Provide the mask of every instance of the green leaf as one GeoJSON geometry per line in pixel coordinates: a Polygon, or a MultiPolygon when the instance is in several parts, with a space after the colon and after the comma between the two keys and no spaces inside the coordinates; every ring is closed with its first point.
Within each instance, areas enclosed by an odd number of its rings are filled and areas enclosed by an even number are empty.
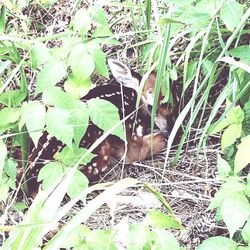
{"type": "Polygon", "coordinates": [[[229,176],[229,174],[231,171],[232,170],[230,166],[227,161],[226,161],[222,158],[221,157],[219,153],[217,156],[217,162],[218,176],[222,179],[224,179],[229,176]]]}
{"type": "Polygon", "coordinates": [[[79,99],[80,98],[84,96],[88,93],[91,88],[92,84],[91,79],[89,78],[83,81],[80,81],[77,79],[72,75],[67,79],[69,80],[65,81],[64,86],[65,91],[74,97],[79,99]]]}
{"type": "Polygon", "coordinates": [[[2,202],[6,203],[6,201],[9,195],[9,186],[7,180],[7,178],[3,178],[5,179],[0,180],[0,201],[4,201],[2,202]]]}
{"type": "Polygon", "coordinates": [[[250,135],[250,98],[245,104],[243,109],[244,113],[244,120],[242,125],[243,127],[243,131],[246,135],[250,135]]]}
{"type": "Polygon", "coordinates": [[[17,165],[16,161],[12,160],[14,159],[8,158],[5,162],[4,169],[4,173],[10,178],[15,181],[16,181],[17,169],[17,165]]]}
{"type": "Polygon", "coordinates": [[[81,9],[76,12],[73,22],[73,25],[74,31],[78,32],[82,35],[86,35],[87,33],[91,28],[91,19],[88,13],[85,9],[81,9]]]}
{"type": "Polygon", "coordinates": [[[109,27],[108,26],[108,21],[106,17],[106,15],[104,11],[101,7],[97,5],[95,5],[91,6],[88,10],[89,11],[90,15],[93,19],[95,21],[99,24],[103,26],[109,27]]]}
{"type": "Polygon", "coordinates": [[[108,68],[106,64],[106,60],[105,53],[100,50],[101,49],[97,49],[93,51],[92,54],[93,57],[95,62],[95,66],[96,72],[103,76],[107,78],[109,77],[109,73],[108,68]]]}
{"type": "Polygon", "coordinates": [[[74,133],[73,138],[77,146],[78,144],[79,146],[80,141],[84,135],[86,131],[89,124],[89,115],[87,107],[85,103],[80,103],[80,104],[71,109],[71,116],[70,118],[71,122],[74,126],[74,133]]]}
{"type": "Polygon", "coordinates": [[[156,249],[173,250],[179,250],[181,249],[178,242],[173,235],[169,232],[163,229],[153,229],[153,231],[155,234],[154,244],[153,245],[151,249],[156,249]]]}
{"type": "Polygon", "coordinates": [[[229,231],[230,235],[231,239],[232,238],[235,232],[244,225],[244,224],[249,217],[250,213],[250,205],[248,201],[248,200],[243,193],[234,193],[225,198],[222,204],[220,212],[225,223],[229,231]]]}
{"type": "Polygon", "coordinates": [[[63,165],[57,162],[51,162],[42,167],[38,175],[38,180],[39,182],[42,181],[42,186],[44,190],[46,190],[50,188],[53,183],[55,183],[56,179],[62,175],[64,171],[63,165]]]}
{"type": "Polygon", "coordinates": [[[63,91],[58,87],[52,87],[49,89],[44,91],[42,97],[43,102],[48,105],[50,106],[54,106],[58,108],[66,109],[66,110],[70,109],[79,105],[80,101],[77,100],[65,92],[63,91]]]}
{"type": "MultiPolygon", "coordinates": [[[[115,125],[120,122],[120,119],[117,107],[108,101],[102,99],[96,98],[95,98],[88,101],[87,104],[88,105],[90,118],[94,124],[105,131],[107,131],[115,125]]],[[[111,133],[119,137],[123,140],[124,140],[124,133],[122,124],[111,133]]]]}
{"type": "Polygon", "coordinates": [[[158,210],[152,210],[147,213],[147,215],[146,220],[148,224],[154,227],[169,229],[170,228],[177,229],[181,229],[182,227],[178,221],[174,218],[172,216],[166,215],[160,211],[158,210]]]}
{"type": "Polygon", "coordinates": [[[214,126],[210,133],[208,134],[212,135],[217,133],[221,131],[230,124],[228,122],[226,119],[224,119],[219,122],[212,124],[211,127],[211,129],[213,125],[214,126]]]}
{"type": "Polygon", "coordinates": [[[0,134],[11,128],[15,127],[16,126],[16,122],[18,121],[21,114],[21,109],[19,108],[10,108],[6,107],[8,108],[2,108],[4,109],[0,110],[0,118],[1,116],[0,123],[0,134]]]}
{"type": "Polygon", "coordinates": [[[45,125],[46,110],[45,106],[38,101],[30,101],[25,105],[23,106],[22,113],[22,119],[26,124],[26,126],[32,140],[33,140],[35,147],[37,147],[37,144],[42,134],[42,130],[44,129],[45,125]]]}
{"type": "Polygon", "coordinates": [[[0,34],[3,34],[5,30],[6,20],[6,6],[4,5],[1,6],[0,15],[0,34]]]}
{"type": "Polygon", "coordinates": [[[72,50],[69,56],[68,63],[68,64],[71,68],[75,79],[77,81],[83,82],[89,79],[92,73],[94,72],[95,68],[95,63],[93,58],[87,51],[87,46],[81,43],[81,44],[76,45],[72,50]]]}
{"type": "Polygon", "coordinates": [[[7,149],[5,144],[2,139],[1,141],[0,139],[0,181],[2,181],[3,168],[4,168],[5,161],[7,154],[7,149]]]}
{"type": "Polygon", "coordinates": [[[237,243],[235,242],[231,239],[225,237],[219,236],[215,236],[217,237],[212,237],[202,242],[202,244],[197,247],[197,250],[222,250],[220,249],[227,250],[237,250],[237,243]]]}
{"type": "Polygon", "coordinates": [[[43,64],[47,61],[48,61],[51,56],[49,49],[47,48],[45,44],[38,41],[37,40],[32,48],[31,53],[31,59],[32,69],[36,69],[39,66],[43,64]]]}
{"type": "Polygon", "coordinates": [[[1,94],[0,99],[0,103],[3,103],[4,105],[11,106],[18,106],[27,96],[27,91],[17,90],[8,90],[1,94]]]}
{"type": "Polygon", "coordinates": [[[250,217],[247,222],[243,228],[242,231],[242,236],[246,244],[247,243],[249,246],[250,244],[250,217]]]}
{"type": "Polygon", "coordinates": [[[85,190],[88,188],[88,182],[89,182],[87,178],[81,171],[77,170],[75,173],[74,177],[73,177],[71,182],[67,191],[67,193],[70,197],[71,199],[75,198],[79,195],[85,190]]]}
{"type": "MultiPolygon", "coordinates": [[[[78,148],[74,143],[72,146],[72,149],[66,146],[67,147],[64,147],[62,151],[55,154],[54,158],[59,161],[61,161],[64,165],[69,166],[70,166],[86,152],[86,149],[84,148],[78,148]]],[[[81,162],[80,164],[86,165],[86,164],[90,162],[95,155],[90,152],[81,162]]]]}
{"type": "Polygon", "coordinates": [[[91,248],[89,249],[102,250],[117,250],[117,248],[114,243],[114,235],[113,231],[109,230],[93,230],[86,235],[86,239],[87,245],[91,248]]]}
{"type": "Polygon", "coordinates": [[[19,212],[23,211],[23,210],[28,208],[28,206],[23,202],[15,202],[15,203],[13,207],[17,212],[19,212]]]}
{"type": "Polygon", "coordinates": [[[140,224],[134,224],[129,227],[128,239],[129,241],[128,250],[143,250],[144,248],[144,247],[150,238],[150,233],[149,228],[140,224]]]}
{"type": "Polygon", "coordinates": [[[113,35],[113,34],[109,28],[107,27],[98,27],[93,31],[92,35],[94,38],[103,37],[109,37],[113,35]]]}
{"type": "Polygon", "coordinates": [[[84,246],[85,238],[88,233],[91,232],[89,228],[85,226],[81,225],[79,225],[72,231],[67,236],[66,234],[66,238],[62,243],[60,247],[69,249],[73,247],[74,250],[76,247],[80,247],[80,249],[85,249],[83,248],[84,246]]]}
{"type": "Polygon", "coordinates": [[[194,2],[194,0],[184,0],[186,1],[180,0],[163,0],[164,3],[170,3],[178,5],[185,5],[183,6],[188,5],[194,2]]]}
{"type": "Polygon", "coordinates": [[[38,73],[37,78],[36,90],[36,94],[43,92],[45,90],[50,88],[55,85],[67,76],[67,70],[66,66],[64,62],[55,58],[51,58],[45,65],[42,70],[38,73]]]}
{"type": "Polygon", "coordinates": [[[214,209],[220,207],[222,204],[225,198],[234,193],[245,191],[246,188],[245,185],[235,180],[231,180],[230,178],[230,180],[223,184],[221,186],[220,190],[216,192],[214,197],[211,201],[209,205],[208,210],[214,209]]]}
{"type": "Polygon", "coordinates": [[[250,45],[242,45],[244,46],[239,46],[228,51],[228,53],[232,56],[242,59],[249,59],[250,57],[250,45]]]}
{"type": "Polygon", "coordinates": [[[226,26],[228,30],[233,31],[234,29],[239,23],[243,14],[243,7],[240,3],[232,1],[225,1],[220,11],[220,16],[223,22],[226,26]]]}
{"type": "Polygon", "coordinates": [[[240,172],[249,162],[250,164],[250,156],[249,152],[250,146],[250,135],[246,136],[247,137],[242,138],[241,142],[238,147],[238,150],[235,157],[235,164],[234,173],[236,174],[240,172]]]}
{"type": "Polygon", "coordinates": [[[230,124],[225,130],[222,136],[221,145],[222,150],[226,150],[224,149],[232,145],[236,140],[238,138],[241,136],[242,129],[242,125],[240,124],[230,124]]]}
{"type": "Polygon", "coordinates": [[[58,140],[60,140],[64,143],[70,147],[72,146],[72,141],[74,133],[74,129],[70,121],[70,113],[65,110],[57,108],[49,108],[46,115],[46,130],[48,131],[51,136],[55,136],[58,140]]]}
{"type": "Polygon", "coordinates": [[[79,143],[85,133],[87,128],[89,124],[89,115],[88,110],[86,104],[80,101],[75,99],[71,96],[60,89],[59,88],[53,87],[48,91],[44,91],[43,96],[43,102],[50,106],[53,105],[56,107],[61,108],[67,110],[70,114],[70,116],[69,121],[72,126],[74,131],[74,135],[73,138],[78,146],[80,144],[79,143]]]}
{"type": "Polygon", "coordinates": [[[229,124],[233,124],[233,123],[237,124],[241,124],[243,122],[244,118],[244,113],[241,108],[240,106],[235,106],[237,107],[233,107],[229,112],[226,117],[226,119],[229,124]]]}

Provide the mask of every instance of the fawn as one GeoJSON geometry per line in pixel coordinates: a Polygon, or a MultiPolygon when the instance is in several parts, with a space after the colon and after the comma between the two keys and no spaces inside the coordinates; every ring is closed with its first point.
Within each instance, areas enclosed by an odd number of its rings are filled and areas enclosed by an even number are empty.
{"type": "MultiPolygon", "coordinates": [[[[85,101],[94,98],[99,98],[107,100],[114,104],[119,110],[120,119],[131,115],[125,122],[127,144],[126,148],[124,141],[114,135],[110,135],[92,152],[96,155],[87,166],[80,166],[80,170],[85,174],[90,181],[97,179],[98,175],[106,170],[110,162],[111,157],[120,160],[126,153],[125,160],[125,164],[130,164],[136,161],[145,159],[160,151],[166,147],[166,140],[168,128],[167,120],[171,114],[171,108],[165,104],[160,104],[163,97],[160,93],[155,120],[155,124],[158,129],[158,131],[151,134],[151,131],[147,132],[151,127],[151,109],[153,104],[155,81],[156,76],[154,72],[151,73],[143,89],[140,102],[139,109],[136,111],[136,104],[138,93],[138,89],[141,79],[139,75],[131,70],[124,64],[115,60],[111,59],[107,62],[115,79],[119,84],[110,84],[98,86],[90,90],[87,95],[80,100],[85,101]]],[[[35,185],[38,172],[46,162],[53,159],[53,156],[64,147],[63,143],[54,137],[50,137],[47,132],[44,132],[38,143],[38,147],[33,149],[29,157],[28,162],[32,163],[33,168],[29,171],[27,177],[29,187],[35,185]]],[[[91,123],[88,128],[80,143],[80,147],[89,148],[104,132],[95,125],[91,123]]]]}

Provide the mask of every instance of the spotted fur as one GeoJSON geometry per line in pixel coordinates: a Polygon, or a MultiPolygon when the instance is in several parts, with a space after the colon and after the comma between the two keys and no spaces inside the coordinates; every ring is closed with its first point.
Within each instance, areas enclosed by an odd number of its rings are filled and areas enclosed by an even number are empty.
{"type": "MultiPolygon", "coordinates": [[[[146,131],[151,127],[151,115],[147,106],[147,98],[152,99],[147,92],[148,87],[152,96],[153,93],[155,76],[150,76],[148,85],[146,84],[144,88],[144,95],[140,103],[140,109],[136,111],[137,94],[140,80],[140,77],[123,64],[114,60],[110,60],[109,63],[112,73],[119,84],[111,84],[98,86],[90,90],[88,94],[81,99],[82,103],[94,98],[100,98],[109,101],[118,108],[120,119],[130,116],[125,122],[127,142],[127,152],[124,141],[114,135],[110,135],[92,152],[96,155],[87,166],[80,166],[80,170],[88,177],[90,181],[95,180],[99,174],[107,170],[112,156],[118,160],[122,158],[126,152],[125,162],[129,164],[139,160],[143,160],[160,151],[166,146],[166,139],[167,123],[162,122],[158,129],[160,131],[152,135],[151,134],[145,135],[146,131]]],[[[29,157],[30,166],[32,169],[29,173],[28,178],[31,189],[34,189],[38,172],[46,162],[52,160],[56,152],[62,150],[65,145],[54,137],[50,137],[45,131],[39,141],[37,148],[33,148],[29,157]]],[[[102,129],[91,123],[80,142],[80,147],[89,148],[103,133],[102,129]]],[[[166,119],[166,116],[157,113],[156,119],[162,120],[166,119]]],[[[164,110],[159,101],[158,110],[164,110]]]]}

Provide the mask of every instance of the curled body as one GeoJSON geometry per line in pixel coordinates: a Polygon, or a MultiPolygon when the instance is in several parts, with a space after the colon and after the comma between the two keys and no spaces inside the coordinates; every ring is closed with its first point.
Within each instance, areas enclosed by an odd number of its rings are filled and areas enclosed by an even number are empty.
{"type": "MultiPolygon", "coordinates": [[[[87,95],[81,98],[82,103],[94,98],[100,98],[109,101],[118,108],[120,119],[126,118],[124,127],[126,132],[127,144],[115,135],[110,135],[97,146],[93,152],[96,155],[86,166],[80,165],[80,169],[87,177],[91,181],[96,180],[100,174],[108,169],[112,157],[118,160],[124,158],[125,164],[130,164],[136,161],[148,159],[154,154],[162,150],[166,147],[166,141],[168,133],[168,125],[167,120],[171,114],[169,105],[161,104],[162,95],[159,97],[155,121],[156,132],[151,133],[151,115],[152,103],[154,96],[154,90],[156,74],[152,72],[143,88],[138,110],[136,106],[139,86],[141,79],[139,75],[131,70],[124,64],[112,59],[108,61],[112,73],[114,77],[119,84],[110,84],[98,86],[90,90],[87,95]]],[[[52,160],[55,154],[63,149],[65,145],[54,137],[52,137],[45,131],[39,140],[37,147],[33,147],[30,151],[31,152],[28,159],[30,169],[27,175],[29,189],[34,190],[34,186],[37,186],[37,177],[40,170],[45,164],[52,160]]],[[[86,148],[90,148],[92,144],[101,137],[104,131],[94,124],[90,122],[86,132],[80,142],[80,147],[86,148]]]]}

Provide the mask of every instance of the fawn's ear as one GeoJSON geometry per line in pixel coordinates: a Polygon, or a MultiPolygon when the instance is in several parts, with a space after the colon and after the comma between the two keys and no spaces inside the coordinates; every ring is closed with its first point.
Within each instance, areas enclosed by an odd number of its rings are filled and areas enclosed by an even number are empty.
{"type": "Polygon", "coordinates": [[[112,73],[114,77],[118,82],[124,86],[138,90],[140,81],[139,77],[132,72],[126,65],[116,60],[112,59],[108,59],[108,63],[112,73]]]}

